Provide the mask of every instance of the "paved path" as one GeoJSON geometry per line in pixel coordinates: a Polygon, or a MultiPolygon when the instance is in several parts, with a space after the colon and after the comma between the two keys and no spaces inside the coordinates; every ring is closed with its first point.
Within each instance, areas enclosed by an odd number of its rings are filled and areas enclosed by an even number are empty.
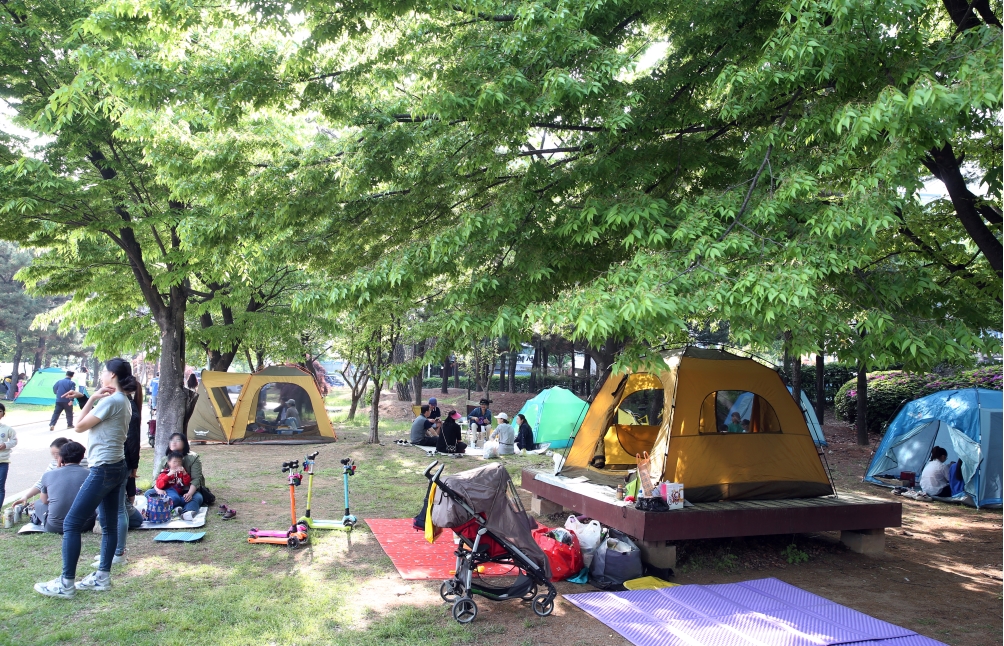
{"type": "MultiPolygon", "coordinates": [[[[6,499],[4,503],[18,498],[20,494],[35,484],[51,459],[48,446],[55,439],[62,436],[80,442],[87,446],[87,433],[76,433],[70,429],[66,429],[65,415],[61,417],[54,431],[49,432],[49,421],[51,417],[51,411],[17,409],[8,405],[8,413],[5,417],[4,422],[14,428],[17,433],[18,444],[12,451],[6,489],[6,499]]],[[[144,406],[141,427],[141,447],[146,447],[146,432],[149,410],[144,406]]],[[[75,409],[75,421],[79,418],[79,409],[75,409]]]]}

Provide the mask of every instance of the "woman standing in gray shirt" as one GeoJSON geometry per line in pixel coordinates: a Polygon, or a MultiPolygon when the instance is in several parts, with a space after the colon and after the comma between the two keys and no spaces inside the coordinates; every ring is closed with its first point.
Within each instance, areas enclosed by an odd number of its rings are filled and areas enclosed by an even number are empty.
{"type": "Polygon", "coordinates": [[[101,377],[102,387],[90,397],[74,430],[79,433],[89,432],[87,457],[91,469],[63,522],[62,575],[50,581],[35,584],[34,589],[42,595],[71,599],[77,590],[105,591],[110,589],[110,571],[118,534],[118,524],[110,521],[103,526],[99,569],[76,582],[76,570],[81,548],[81,528],[100,506],[105,519],[117,518],[119,508],[119,501],[127,470],[124,447],[132,411],[130,400],[122,391],[135,390],[136,384],[129,362],[117,357],[107,362],[101,377]]]}

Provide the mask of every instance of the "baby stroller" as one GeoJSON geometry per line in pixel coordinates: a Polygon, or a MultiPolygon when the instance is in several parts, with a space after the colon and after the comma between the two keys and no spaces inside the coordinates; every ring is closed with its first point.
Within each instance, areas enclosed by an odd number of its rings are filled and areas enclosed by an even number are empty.
{"type": "Polygon", "coordinates": [[[441,597],[452,605],[453,618],[460,623],[468,623],[476,619],[478,608],[472,596],[480,595],[494,601],[518,599],[532,602],[532,610],[541,617],[551,614],[557,592],[550,580],[551,573],[546,556],[531,535],[531,519],[527,516],[508,473],[501,464],[495,463],[442,478],[443,465],[431,476],[438,462],[434,462],[425,470],[425,475],[437,488],[431,512],[433,526],[451,528],[461,541],[456,550],[455,578],[443,582],[440,588],[441,597]],[[479,567],[488,564],[510,565],[517,577],[506,586],[482,578],[479,567]],[[546,592],[538,593],[541,588],[546,588],[546,592]]]}

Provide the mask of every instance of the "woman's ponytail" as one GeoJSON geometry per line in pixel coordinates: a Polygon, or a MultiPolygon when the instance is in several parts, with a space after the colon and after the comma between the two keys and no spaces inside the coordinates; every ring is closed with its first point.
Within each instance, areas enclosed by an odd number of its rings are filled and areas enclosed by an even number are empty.
{"type": "Polygon", "coordinates": [[[136,392],[138,385],[136,380],[132,372],[131,364],[127,361],[121,358],[115,358],[106,362],[105,366],[107,370],[115,375],[117,379],[119,388],[125,392],[136,392]]]}

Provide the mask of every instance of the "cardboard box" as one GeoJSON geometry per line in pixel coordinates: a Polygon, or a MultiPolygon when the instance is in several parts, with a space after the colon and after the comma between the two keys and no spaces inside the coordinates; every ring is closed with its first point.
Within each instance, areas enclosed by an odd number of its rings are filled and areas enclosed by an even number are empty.
{"type": "Polygon", "coordinates": [[[659,485],[658,490],[659,495],[667,502],[670,510],[683,509],[684,505],[684,485],[681,483],[670,483],[664,482],[659,485]]]}

